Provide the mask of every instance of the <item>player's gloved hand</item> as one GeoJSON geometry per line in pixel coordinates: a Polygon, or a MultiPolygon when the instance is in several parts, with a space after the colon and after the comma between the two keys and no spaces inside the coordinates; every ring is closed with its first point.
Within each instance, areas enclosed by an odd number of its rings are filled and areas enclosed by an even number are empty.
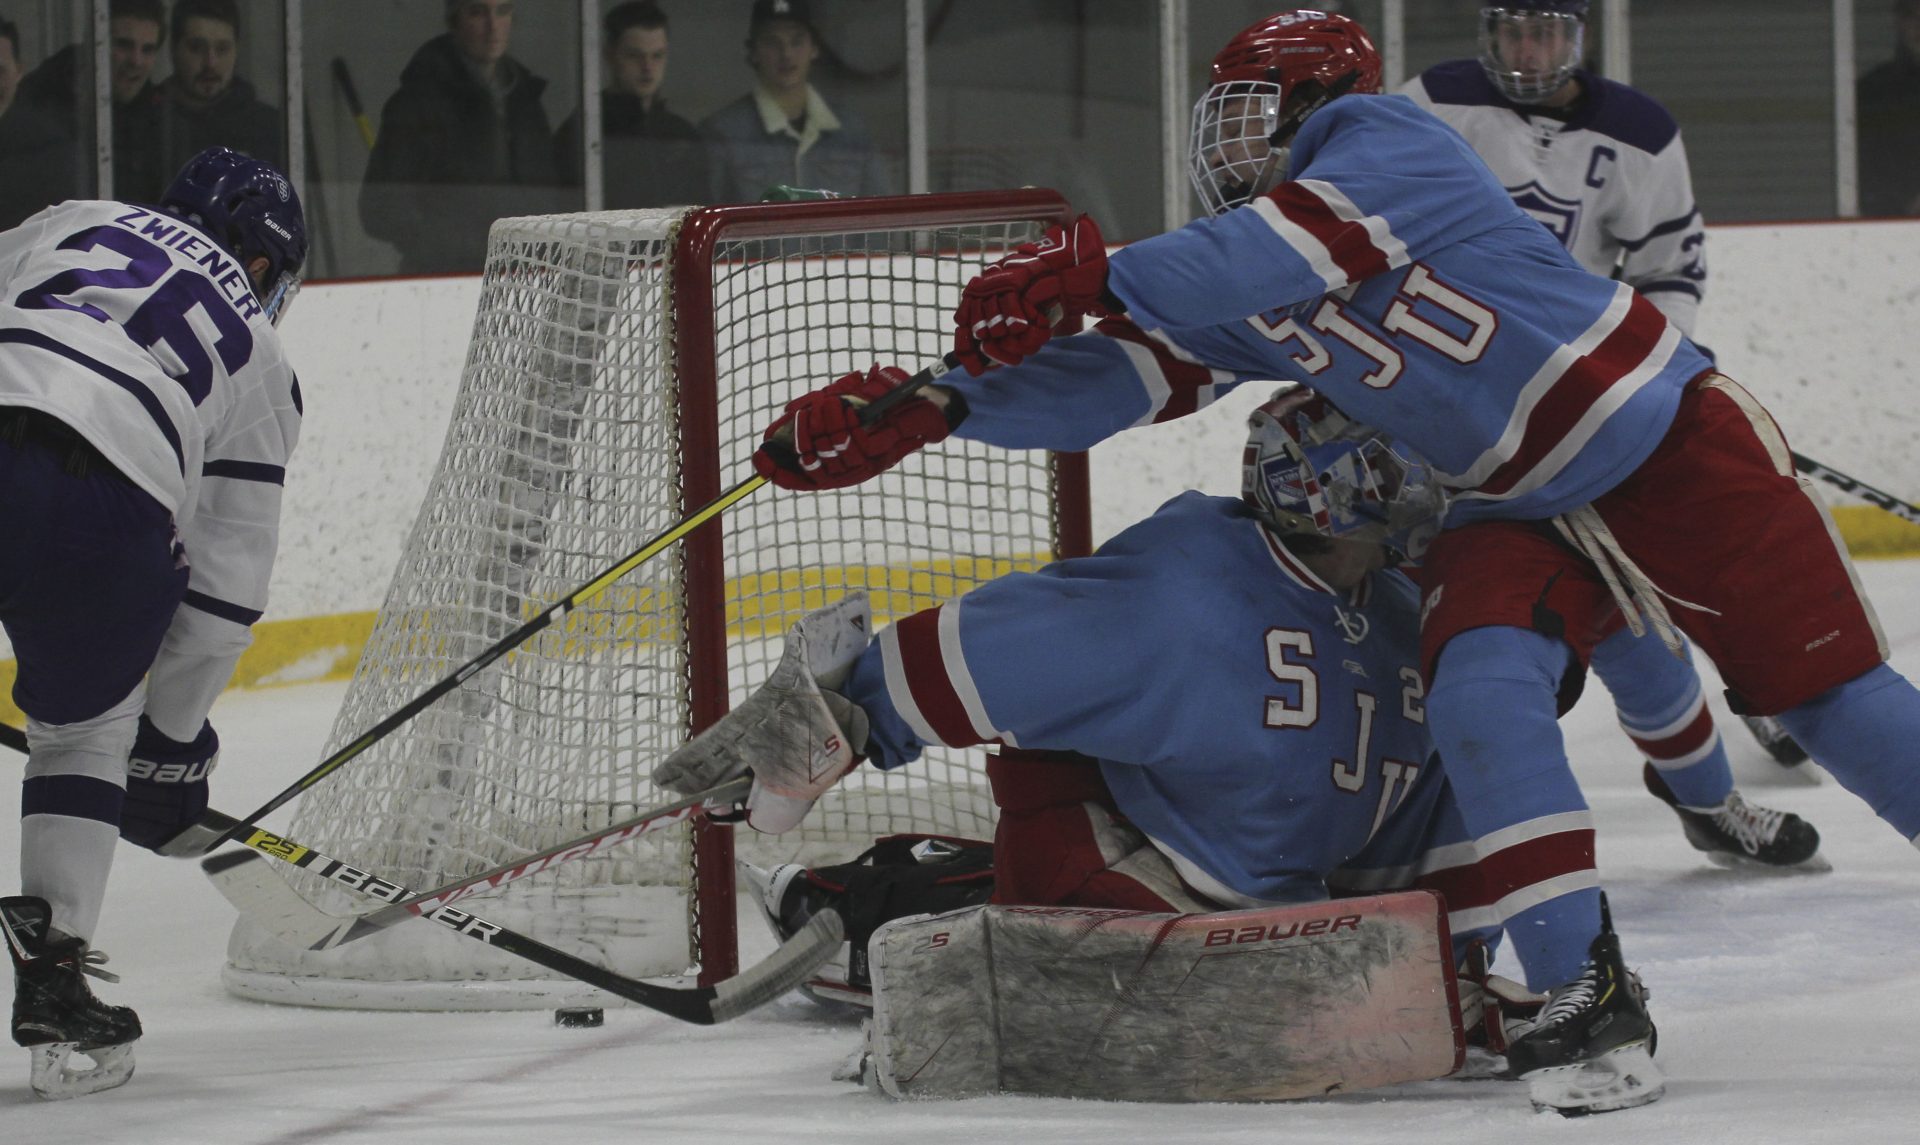
{"type": "Polygon", "coordinates": [[[876,365],[865,373],[851,373],[786,405],[784,414],[766,430],[763,444],[753,455],[754,470],[777,486],[797,490],[818,490],[855,485],[879,474],[922,446],[943,440],[952,431],[947,412],[925,398],[913,396],[886,411],[873,425],[862,426],[859,411],[908,380],[908,375],[898,368],[876,365]]]}
{"type": "Polygon", "coordinates": [[[994,363],[1013,365],[1034,353],[1051,337],[1053,325],[1065,318],[1107,313],[1102,303],[1108,272],[1106,249],[1098,227],[1087,215],[1081,215],[1068,227],[1051,226],[1040,244],[1025,244],[980,273],[966,286],[955,316],[956,330],[954,351],[969,373],[978,376],[994,363]]]}
{"type": "Polygon", "coordinates": [[[210,722],[204,723],[197,736],[187,743],[166,737],[143,713],[129,762],[127,786],[120,827],[121,838],[154,851],[199,818],[208,806],[208,777],[217,763],[219,739],[210,722]]]}

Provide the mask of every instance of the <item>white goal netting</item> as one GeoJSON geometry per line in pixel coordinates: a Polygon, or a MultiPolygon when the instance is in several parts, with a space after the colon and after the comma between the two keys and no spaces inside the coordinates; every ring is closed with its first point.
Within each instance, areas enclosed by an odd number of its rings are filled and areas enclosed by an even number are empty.
{"type": "MultiPolygon", "coordinates": [[[[1029,192],[713,209],[612,212],[503,220],[494,226],[469,356],[440,461],[328,745],[339,747],[752,471],[747,458],[782,404],[836,376],[878,361],[914,368],[949,349],[950,315],[970,275],[1062,214],[1057,197],[1029,192]]],[[[931,606],[1008,569],[1034,567],[1060,551],[1056,459],[951,440],[858,489],[806,496],[765,488],[617,582],[316,785],[299,801],[290,836],[416,890],[427,890],[618,821],[671,798],[647,780],[652,763],[769,673],[791,622],[855,586],[869,591],[879,623],[931,606]]],[[[631,976],[723,967],[731,960],[733,888],[722,829],[662,833],[461,903],[463,908],[631,976]]],[[[417,920],[324,954],[296,951],[241,921],[229,946],[228,988],[264,1000],[359,1007],[450,1008],[553,1005],[606,996],[417,920]]],[[[990,837],[991,808],[974,754],[954,752],[887,776],[864,768],[818,807],[801,833],[752,844],[760,862],[797,853],[851,855],[879,835],[907,829],[990,837]]],[[[330,910],[364,910],[369,905],[298,873],[300,890],[330,910]]]]}

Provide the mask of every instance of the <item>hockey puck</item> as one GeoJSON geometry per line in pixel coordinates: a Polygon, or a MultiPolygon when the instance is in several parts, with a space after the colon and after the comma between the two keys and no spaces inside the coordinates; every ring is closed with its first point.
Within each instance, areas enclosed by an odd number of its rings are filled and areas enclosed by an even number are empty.
{"type": "Polygon", "coordinates": [[[604,1011],[600,1008],[586,1007],[558,1008],[554,1014],[554,1025],[564,1028],[597,1028],[604,1024],[604,1011]]]}

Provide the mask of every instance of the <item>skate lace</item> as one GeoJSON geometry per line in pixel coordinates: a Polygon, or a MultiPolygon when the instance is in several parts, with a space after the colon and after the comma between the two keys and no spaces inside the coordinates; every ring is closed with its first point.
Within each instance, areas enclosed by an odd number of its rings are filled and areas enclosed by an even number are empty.
{"type": "Polygon", "coordinates": [[[1749,854],[1756,854],[1761,847],[1773,842],[1785,817],[1785,813],[1747,804],[1737,792],[1731,792],[1724,804],[1714,813],[1714,823],[1722,830],[1736,839],[1749,854]]]}
{"type": "Polygon", "coordinates": [[[1598,972],[1590,966],[1581,976],[1553,994],[1535,1022],[1534,1029],[1546,1028],[1568,1020],[1593,1003],[1598,993],[1599,987],[1598,972]]]}
{"type": "Polygon", "coordinates": [[[84,951],[79,961],[79,968],[82,973],[109,983],[117,983],[121,980],[119,975],[103,968],[110,959],[106,953],[89,949],[84,951]]]}

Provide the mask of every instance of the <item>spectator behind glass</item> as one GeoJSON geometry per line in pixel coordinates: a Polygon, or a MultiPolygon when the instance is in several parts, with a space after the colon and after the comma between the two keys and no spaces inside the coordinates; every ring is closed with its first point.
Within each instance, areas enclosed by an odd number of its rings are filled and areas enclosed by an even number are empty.
{"type": "Polygon", "coordinates": [[[64,158],[63,138],[56,126],[16,100],[22,74],[18,29],[13,23],[0,17],[0,173],[0,230],[12,227],[47,204],[42,201],[46,188],[29,176],[42,168],[48,156],[64,158]]]}
{"type": "MultiPolygon", "coordinates": [[[[79,43],[58,49],[20,82],[15,115],[38,121],[40,163],[30,166],[6,165],[6,177],[0,180],[0,226],[9,226],[42,207],[69,199],[93,196],[91,117],[80,110],[93,105],[89,46],[79,43]],[[16,204],[31,206],[16,217],[16,204]]],[[[175,171],[162,165],[160,154],[162,93],[150,79],[164,37],[165,11],[161,0],[113,0],[110,8],[109,37],[113,111],[112,134],[115,199],[153,202],[175,171]]]]}
{"type": "MultiPolygon", "coordinates": [[[[705,147],[692,123],[668,110],[660,93],[668,63],[668,19],[653,0],[632,0],[606,13],[603,47],[608,88],[601,94],[605,204],[608,209],[705,203],[709,191],[705,147]]],[[[557,162],[568,185],[583,185],[584,127],[582,114],[577,111],[560,128],[555,141],[557,162]]]]}
{"type": "Polygon", "coordinates": [[[1861,213],[1868,216],[1920,215],[1920,0],[1895,0],[1892,6],[1896,25],[1895,57],[1863,74],[1857,84],[1858,156],[1861,213]]]}
{"type": "Polygon", "coordinates": [[[809,81],[810,70],[821,53],[806,0],[754,0],[747,39],[748,61],[757,78],[754,90],[707,118],[701,127],[709,142],[715,202],[756,200],[769,188],[781,184],[853,195],[886,194],[893,188],[864,124],[851,113],[835,114],[809,81]]]}
{"type": "Polygon", "coordinates": [[[167,104],[163,122],[162,171],[170,173],[179,170],[190,159],[212,146],[225,146],[278,168],[284,167],[281,120],[278,110],[258,99],[250,82],[235,75],[240,29],[237,0],[175,0],[171,21],[173,73],[163,88],[167,104]]]}
{"type": "Polygon", "coordinates": [[[399,90],[387,101],[360,197],[361,218],[368,233],[398,248],[401,274],[479,270],[483,265],[488,227],[496,217],[552,212],[570,200],[555,193],[558,177],[551,126],[541,101],[547,83],[508,54],[515,9],[513,0],[445,0],[448,32],[423,44],[403,70],[399,90]]]}

